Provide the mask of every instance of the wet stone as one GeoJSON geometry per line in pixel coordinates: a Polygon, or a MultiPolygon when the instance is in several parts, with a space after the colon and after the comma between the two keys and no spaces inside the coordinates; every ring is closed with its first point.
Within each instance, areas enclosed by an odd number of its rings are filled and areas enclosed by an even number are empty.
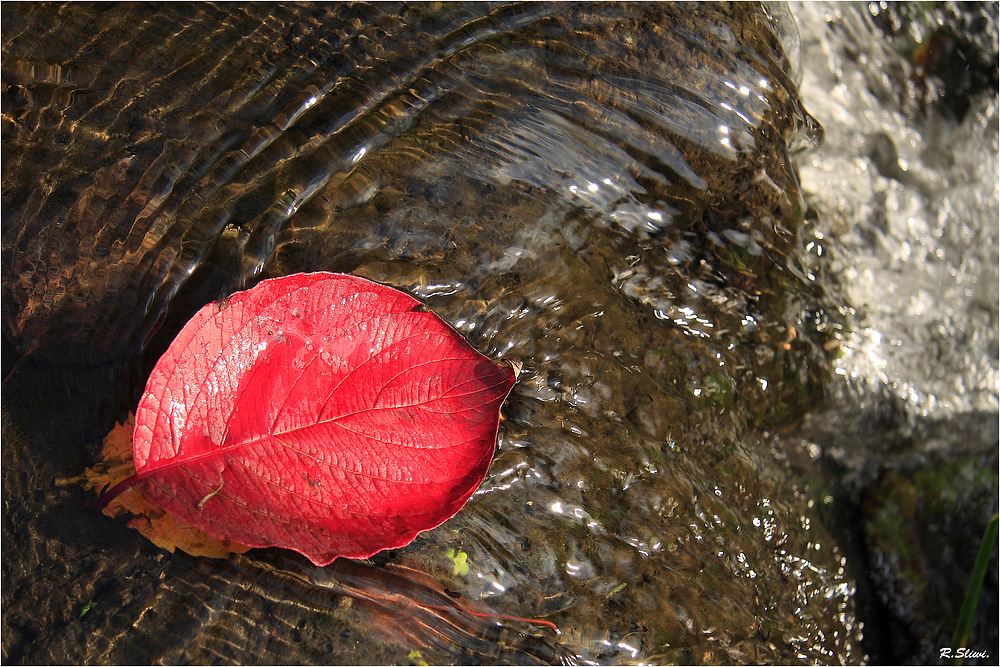
{"type": "Polygon", "coordinates": [[[856,662],[862,659],[846,561],[813,510],[815,489],[792,476],[774,437],[818,400],[828,368],[815,287],[798,262],[802,205],[787,145],[816,128],[799,101],[773,20],[757,5],[587,4],[500,5],[456,3],[379,5],[24,6],[4,13],[4,342],[19,356],[4,392],[4,469],[17,471],[4,485],[4,662],[186,662],[239,663],[598,662],[769,663],[856,662]],[[294,556],[266,549],[219,562],[162,553],[123,525],[81,510],[72,530],[59,530],[59,517],[82,501],[80,492],[52,486],[55,476],[79,474],[111,425],[134,405],[151,365],[187,318],[203,305],[271,276],[314,270],[349,271],[417,295],[489,357],[518,359],[525,367],[504,411],[498,453],[482,487],[460,514],[402,550],[319,569],[294,556]],[[489,621],[466,611],[551,620],[562,634],[517,620],[489,621]],[[82,417],[60,437],[63,415],[82,417]],[[60,404],[35,400],[58,391],[60,404]],[[455,572],[459,550],[469,571],[455,572]]]}

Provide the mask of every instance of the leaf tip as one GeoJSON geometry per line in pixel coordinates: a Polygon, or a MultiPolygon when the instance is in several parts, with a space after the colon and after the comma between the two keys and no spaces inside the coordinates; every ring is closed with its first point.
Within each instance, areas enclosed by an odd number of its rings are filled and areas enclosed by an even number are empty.
{"type": "Polygon", "coordinates": [[[514,359],[501,359],[502,363],[508,366],[513,370],[515,382],[517,381],[523,369],[523,364],[520,360],[514,359]]]}

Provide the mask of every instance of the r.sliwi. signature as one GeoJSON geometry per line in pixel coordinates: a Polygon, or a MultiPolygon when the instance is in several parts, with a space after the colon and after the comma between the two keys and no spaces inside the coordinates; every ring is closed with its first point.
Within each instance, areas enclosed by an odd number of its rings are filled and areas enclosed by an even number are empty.
{"type": "Polygon", "coordinates": [[[943,647],[939,649],[939,659],[986,659],[990,657],[988,651],[983,651],[962,647],[955,649],[948,647],[943,647]]]}

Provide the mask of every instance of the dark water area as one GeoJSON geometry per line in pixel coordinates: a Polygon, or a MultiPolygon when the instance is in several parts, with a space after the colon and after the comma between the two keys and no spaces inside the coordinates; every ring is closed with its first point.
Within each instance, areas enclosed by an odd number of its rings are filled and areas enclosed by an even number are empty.
{"type": "Polygon", "coordinates": [[[814,236],[795,157],[817,146],[823,131],[799,99],[798,31],[785,9],[748,4],[269,4],[7,5],[3,6],[3,659],[5,663],[429,664],[462,663],[858,663],[903,655],[881,637],[869,562],[851,529],[856,505],[842,459],[816,453],[817,442],[837,448],[826,406],[852,323],[828,259],[810,251],[814,236]],[[55,483],[92,465],[104,436],[135,407],[151,367],[183,324],[201,306],[266,278],[318,269],[356,274],[413,293],[492,359],[516,359],[525,367],[503,411],[497,454],[481,488],[455,517],[401,549],[320,569],[294,553],[269,548],[218,560],[165,552],[125,525],[84,507],[84,490],[55,483]],[[519,619],[553,621],[561,633],[519,619]],[[448,556],[466,553],[468,572],[448,556]]]}

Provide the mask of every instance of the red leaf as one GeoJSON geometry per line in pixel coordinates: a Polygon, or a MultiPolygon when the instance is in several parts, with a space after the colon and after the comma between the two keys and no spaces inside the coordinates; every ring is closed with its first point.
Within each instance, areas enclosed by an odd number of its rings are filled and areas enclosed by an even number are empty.
{"type": "Polygon", "coordinates": [[[264,281],[252,289],[204,307],[186,325],[154,368],[138,407],[133,442],[137,486],[147,499],[216,537],[256,547],[279,546],[297,550],[320,566],[342,556],[360,558],[410,543],[418,533],[441,524],[461,508],[484,478],[495,449],[500,407],[515,382],[515,371],[474,351],[460,335],[409,295],[358,277],[329,273],[308,273],[264,281]]]}

